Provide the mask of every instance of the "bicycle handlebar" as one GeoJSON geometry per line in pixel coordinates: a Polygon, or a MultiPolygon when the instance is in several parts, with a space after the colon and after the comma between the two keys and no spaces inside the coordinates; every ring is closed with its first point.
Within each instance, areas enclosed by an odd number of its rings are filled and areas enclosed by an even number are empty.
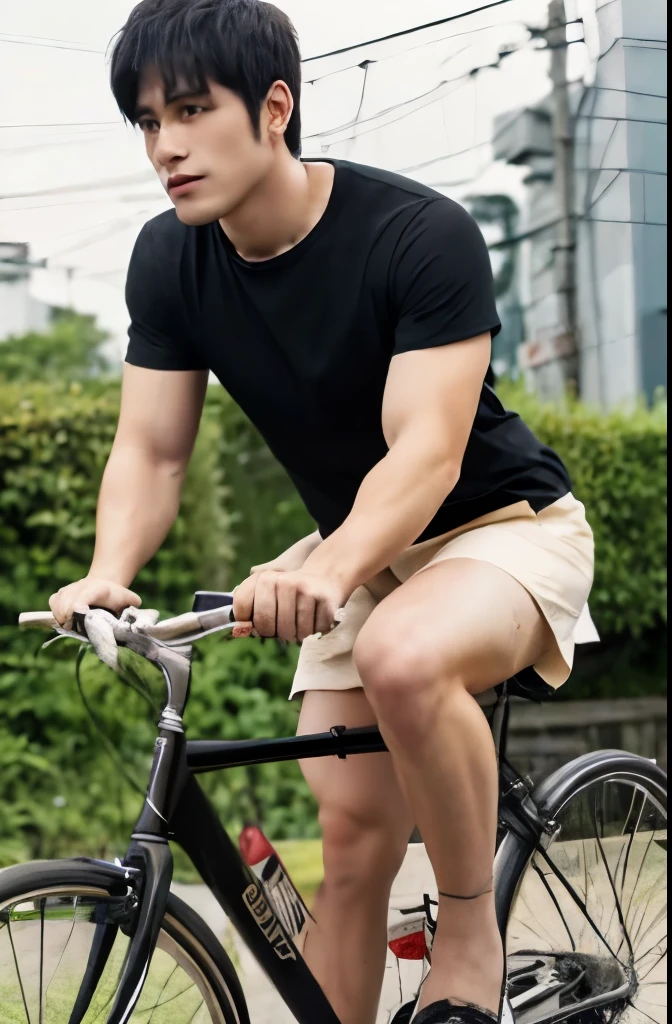
{"type": "MultiPolygon", "coordinates": [[[[141,613],[136,620],[120,618],[113,624],[115,639],[121,641],[132,632],[139,632],[161,641],[167,641],[202,633],[234,624],[232,604],[211,610],[198,613],[192,612],[164,620],[160,622],[143,621],[141,613]]],[[[50,611],[43,612],[26,612],[19,615],[19,625],[21,629],[38,628],[50,631],[63,628],[50,611]]],[[[92,610],[86,615],[95,615],[101,611],[101,615],[106,617],[110,614],[100,610],[92,610]]]]}

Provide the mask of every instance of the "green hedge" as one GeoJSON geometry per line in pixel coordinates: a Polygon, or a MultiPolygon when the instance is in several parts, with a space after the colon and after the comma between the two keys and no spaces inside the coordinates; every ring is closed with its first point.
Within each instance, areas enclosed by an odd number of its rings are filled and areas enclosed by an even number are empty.
{"type": "MultiPolygon", "coordinates": [[[[81,669],[85,693],[117,758],[114,762],[92,723],[76,687],[74,671],[76,644],[63,641],[46,652],[39,652],[40,636],[32,632],[20,634],[15,625],[20,611],[46,608],[53,589],[86,573],[93,548],[96,493],[115,430],[119,399],[118,384],[93,383],[61,389],[10,384],[0,386],[0,865],[32,857],[55,856],[77,851],[98,855],[120,849],[139,810],[140,797],[116,766],[126,763],[138,786],[145,784],[162,690],[161,678],[150,667],[133,665],[153,695],[152,707],[89,656],[81,669]]],[[[181,514],[164,548],[136,582],[145,604],[173,614],[188,609],[195,588],[224,588],[233,584],[231,530],[220,454],[223,446],[220,406],[216,400],[208,405],[187,480],[181,514]]],[[[296,729],[297,710],[286,699],[297,653],[262,644],[216,645],[211,642],[198,651],[189,721],[193,736],[289,734],[296,729]]],[[[297,765],[233,772],[208,779],[214,802],[234,827],[255,816],[274,822],[278,835],[314,832],[314,814],[297,765]]]]}
{"type": "MultiPolygon", "coordinates": [[[[85,573],[92,549],[97,488],[114,433],[118,407],[118,384],[96,381],[63,388],[0,383],[0,862],[78,852],[96,855],[119,851],[137,812],[141,798],[111,760],[82,703],[74,678],[74,645],[64,643],[38,655],[39,636],[19,633],[14,625],[19,611],[46,607],[51,590],[85,573]]],[[[659,693],[664,686],[666,451],[665,409],[604,415],[572,403],[561,409],[542,405],[513,388],[502,387],[503,400],[521,411],[533,429],[564,456],[596,533],[598,560],[592,606],[605,643],[580,661],[566,697],[659,693]]],[[[186,485],[182,513],[166,545],[136,583],[146,603],[172,613],[187,609],[194,589],[231,586],[247,573],[251,564],[268,559],[314,527],[286,477],[255,430],[218,387],[209,394],[203,426],[186,485]]],[[[252,641],[226,645],[213,638],[197,651],[188,723],[191,735],[236,737],[289,734],[296,728],[297,708],[286,700],[297,655],[296,650],[252,641]]],[[[214,802],[233,830],[249,818],[261,818],[275,837],[315,835],[314,807],[296,765],[276,765],[209,776],[206,782],[214,802]]],[[[140,786],[146,780],[162,680],[146,666],[129,665],[151,695],[150,704],[92,659],[84,659],[84,691],[114,750],[140,786]]]]}
{"type": "Polygon", "coordinates": [[[625,634],[637,637],[666,623],[667,409],[662,402],[651,410],[642,406],[633,412],[614,411],[606,414],[574,401],[568,401],[562,406],[543,404],[517,387],[499,385],[500,396],[504,403],[520,412],[537,435],[561,455],[570,472],[574,492],[585,505],[596,539],[596,577],[591,599],[591,606],[600,629],[610,636],[625,634]]]}
{"type": "Polygon", "coordinates": [[[497,388],[504,404],[519,411],[538,436],[560,453],[570,471],[574,493],[584,502],[596,540],[596,571],[590,606],[603,641],[599,648],[578,648],[575,672],[561,694],[564,699],[624,697],[666,693],[667,548],[667,407],[661,400],[652,410],[643,405],[635,410],[604,413],[569,399],[561,405],[545,404],[524,392],[521,387],[503,383],[497,388]]]}

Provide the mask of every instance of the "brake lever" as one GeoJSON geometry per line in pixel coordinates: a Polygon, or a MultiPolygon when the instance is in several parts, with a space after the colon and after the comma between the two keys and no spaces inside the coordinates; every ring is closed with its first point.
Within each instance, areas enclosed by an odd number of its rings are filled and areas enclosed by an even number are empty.
{"type": "Polygon", "coordinates": [[[89,638],[77,632],[71,630],[67,630],[61,627],[53,627],[57,635],[50,638],[41,645],[41,649],[44,650],[51,646],[60,640],[67,639],[74,639],[83,644],[90,644],[89,638]]]}

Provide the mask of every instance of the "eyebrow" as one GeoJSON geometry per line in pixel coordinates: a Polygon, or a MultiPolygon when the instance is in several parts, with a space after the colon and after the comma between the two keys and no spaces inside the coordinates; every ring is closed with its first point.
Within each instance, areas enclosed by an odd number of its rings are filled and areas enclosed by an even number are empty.
{"type": "MultiPolygon", "coordinates": [[[[209,95],[209,90],[182,89],[173,91],[165,96],[165,105],[168,106],[182,99],[195,98],[209,95]]],[[[137,108],[135,112],[135,118],[136,122],[141,116],[157,116],[151,106],[146,105],[137,108]]]]}

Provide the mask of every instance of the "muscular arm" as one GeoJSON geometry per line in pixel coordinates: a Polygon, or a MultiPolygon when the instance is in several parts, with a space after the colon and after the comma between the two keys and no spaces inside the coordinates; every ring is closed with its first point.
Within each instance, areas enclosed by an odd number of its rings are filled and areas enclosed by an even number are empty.
{"type": "Polygon", "coordinates": [[[95,551],[88,577],[60,590],[51,600],[51,607],[60,622],[68,622],[75,608],[96,603],[117,612],[129,604],[140,604],[139,598],[127,590],[139,571],[160,547],[178,513],[181,489],[198,430],[208,379],[206,371],[163,371],[146,369],[126,364],[124,372],[120,418],[113,446],[102,481],[98,505],[95,551]]]}
{"type": "Polygon", "coordinates": [[[383,406],[383,427],[389,450],[387,456],[371,470],[362,483],[351,513],[341,527],[318,547],[305,563],[304,570],[339,580],[348,593],[385,567],[423,532],[459,479],[462,461],[475,417],[482,386],[490,361],[491,339],[489,333],[460,343],[399,354],[392,359],[383,406]]]}
{"type": "Polygon", "coordinates": [[[125,365],[119,424],[100,490],[95,550],[90,573],[129,586],[138,572],[157,551],[177,516],[182,485],[197,433],[207,385],[207,373],[199,371],[156,371],[125,365]]]}

